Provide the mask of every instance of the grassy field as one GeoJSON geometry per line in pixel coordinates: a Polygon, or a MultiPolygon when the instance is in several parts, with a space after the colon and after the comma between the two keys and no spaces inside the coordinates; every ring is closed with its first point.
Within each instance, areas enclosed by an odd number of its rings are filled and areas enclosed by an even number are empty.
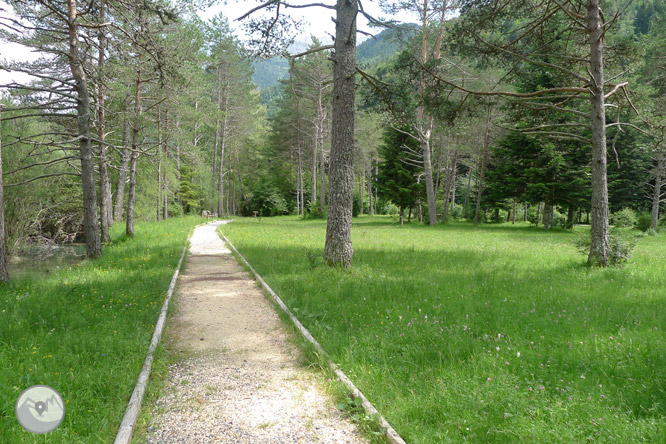
{"type": "Polygon", "coordinates": [[[578,235],[564,231],[547,232],[524,225],[488,225],[477,228],[460,222],[431,228],[415,225],[400,227],[387,218],[360,218],[353,223],[354,265],[350,271],[326,268],[322,262],[325,222],[285,217],[258,221],[241,219],[221,228],[347,373],[409,443],[666,443],[666,240],[663,235],[641,238],[633,257],[624,268],[590,269],[572,244],[578,235]]]}
{"type": "Polygon", "coordinates": [[[145,357],[156,320],[185,241],[193,226],[201,222],[201,218],[189,217],[154,223],[137,223],[135,240],[124,237],[124,226],[114,227],[111,245],[106,246],[102,258],[43,275],[21,278],[0,287],[0,443],[112,443],[145,357]],[[15,419],[14,406],[21,391],[34,384],[49,384],[61,393],[66,403],[66,415],[60,427],[48,435],[33,435],[23,430],[15,419]]]}

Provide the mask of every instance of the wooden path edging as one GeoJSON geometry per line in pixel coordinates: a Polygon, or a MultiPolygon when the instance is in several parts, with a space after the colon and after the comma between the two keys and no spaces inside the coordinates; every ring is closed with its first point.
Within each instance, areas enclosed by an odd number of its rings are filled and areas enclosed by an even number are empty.
{"type": "Polygon", "coordinates": [[[261,284],[264,289],[269,293],[271,297],[288,316],[299,331],[315,348],[317,351],[327,358],[329,367],[351,392],[354,399],[359,398],[362,400],[362,406],[366,412],[371,418],[375,417],[383,432],[385,437],[390,444],[407,444],[394,429],[339,367],[331,360],[328,354],[289,309],[286,305],[229,240],[226,236],[220,233],[224,240],[249,268],[255,277],[261,284]]]}
{"type": "Polygon", "coordinates": [[[200,225],[197,225],[190,234],[187,239],[184,248],[168,289],[166,298],[159,315],[148,351],[146,358],[129,401],[127,409],[120,425],[115,439],[114,444],[130,444],[145,392],[152,367],[152,363],[154,359],[154,352],[160,341],[165,323],[169,305],[179,274],[183,260],[187,251],[193,231],[200,225]]]}

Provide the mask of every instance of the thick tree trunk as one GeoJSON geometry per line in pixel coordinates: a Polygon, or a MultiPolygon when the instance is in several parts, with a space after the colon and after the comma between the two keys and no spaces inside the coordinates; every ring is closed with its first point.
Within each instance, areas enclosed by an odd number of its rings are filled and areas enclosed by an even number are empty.
{"type": "Polygon", "coordinates": [[[592,265],[603,266],[608,265],[609,243],[609,216],[607,178],[607,159],[606,128],[604,86],[603,55],[603,40],[604,28],[601,23],[599,0],[588,0],[587,13],[587,22],[589,33],[590,55],[590,71],[592,78],[589,87],[592,91],[591,98],[592,165],[591,164],[592,189],[591,208],[592,212],[591,229],[591,246],[588,261],[592,265]]]}
{"type": "Polygon", "coordinates": [[[568,229],[569,229],[573,228],[575,220],[575,209],[574,205],[569,205],[568,210],[567,219],[567,223],[566,225],[568,229]]]}
{"type": "Polygon", "coordinates": [[[655,179],[655,183],[653,193],[651,213],[651,226],[652,230],[657,231],[659,219],[659,210],[661,198],[662,178],[666,168],[665,161],[665,156],[663,150],[657,154],[657,167],[655,179]]]}
{"type": "Polygon", "coordinates": [[[489,141],[489,135],[491,119],[492,108],[489,104],[488,108],[484,139],[479,181],[477,185],[477,195],[476,200],[475,219],[474,221],[475,227],[479,222],[481,201],[484,183],[485,165],[486,167],[487,156],[489,141]]]}
{"type": "Polygon", "coordinates": [[[537,207],[536,220],[536,226],[538,227],[540,222],[541,214],[543,206],[543,202],[539,202],[537,207]]]}
{"type": "Polygon", "coordinates": [[[78,44],[78,29],[76,0],[68,0],[68,30],[69,52],[69,65],[75,84],[75,89],[77,96],[77,103],[78,133],[81,164],[81,174],[83,194],[83,204],[84,230],[86,242],[86,253],[89,258],[95,258],[101,255],[102,251],[97,214],[97,197],[95,187],[93,150],[90,135],[90,100],[86,75],[80,60],[78,44]]]}
{"type": "Polygon", "coordinates": [[[352,263],[353,253],[351,235],[354,175],[353,163],[354,147],[355,85],[356,59],[356,19],[358,4],[356,0],[337,0],[336,12],[337,10],[333,83],[332,140],[329,167],[329,192],[327,225],[324,255],[324,261],[331,266],[349,267],[352,263]]]}
{"type": "Polygon", "coordinates": [[[129,119],[124,118],[123,129],[122,144],[123,148],[121,154],[121,163],[118,174],[116,189],[116,198],[114,210],[114,221],[119,222],[121,221],[123,216],[124,198],[125,189],[129,162],[130,162],[131,152],[129,148],[130,138],[130,128],[131,128],[129,119]]]}
{"type": "MultiPolygon", "coordinates": [[[[99,170],[100,206],[101,238],[102,242],[110,242],[109,230],[112,220],[112,202],[111,185],[108,170],[108,161],[106,152],[105,135],[106,130],[105,123],[105,96],[106,92],[105,79],[105,61],[106,43],[105,28],[100,28],[98,34],[98,70],[97,125],[99,145],[99,170]]],[[[105,2],[102,0],[99,6],[99,19],[100,23],[105,23],[105,2]]]]}
{"type": "Polygon", "coordinates": [[[2,157],[2,121],[1,112],[4,105],[0,103],[0,282],[9,282],[9,275],[7,263],[6,246],[6,234],[4,216],[4,193],[3,180],[2,157]]]}

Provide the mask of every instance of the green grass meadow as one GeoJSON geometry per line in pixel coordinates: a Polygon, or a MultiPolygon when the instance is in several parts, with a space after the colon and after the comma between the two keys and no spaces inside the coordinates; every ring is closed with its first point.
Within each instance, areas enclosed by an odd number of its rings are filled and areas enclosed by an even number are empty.
{"type": "Polygon", "coordinates": [[[560,230],[549,232],[522,224],[485,225],[477,228],[463,222],[429,227],[412,224],[401,227],[391,218],[364,216],[353,221],[354,264],[352,270],[330,269],[322,264],[325,221],[304,221],[294,217],[237,220],[220,228],[285,302],[408,443],[666,443],[666,238],[662,235],[641,238],[626,267],[589,268],[573,244],[579,234],[560,230]]]}
{"type": "Polygon", "coordinates": [[[111,244],[106,246],[102,258],[57,270],[51,273],[20,278],[0,287],[0,443],[108,443],[113,441],[145,357],[155,324],[176,265],[180,257],[187,237],[200,218],[188,217],[156,223],[141,223],[136,225],[136,237],[130,240],[124,236],[124,226],[113,226],[111,244]],[[47,435],[35,435],[23,430],[15,419],[14,409],[17,398],[24,389],[35,384],[51,385],[61,393],[66,403],[66,416],[59,428],[47,435]]]}

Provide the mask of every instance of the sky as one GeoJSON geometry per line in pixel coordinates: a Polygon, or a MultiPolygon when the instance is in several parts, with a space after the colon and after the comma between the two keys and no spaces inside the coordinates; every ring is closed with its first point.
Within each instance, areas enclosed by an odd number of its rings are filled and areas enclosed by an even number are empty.
{"type": "MultiPolygon", "coordinates": [[[[327,33],[335,33],[334,24],[331,19],[335,11],[319,7],[296,9],[290,8],[285,11],[294,18],[303,19],[303,32],[296,38],[297,42],[309,43],[310,35],[314,35],[327,44],[331,41],[327,33]]],[[[236,19],[261,3],[256,0],[224,0],[216,2],[213,6],[198,14],[205,20],[221,11],[229,20],[231,27],[239,38],[243,40],[245,36],[240,23],[236,19]]],[[[0,41],[0,59],[16,60],[36,58],[29,50],[19,45],[8,44],[0,41]]],[[[12,81],[25,82],[28,76],[18,73],[8,73],[0,70],[0,84],[4,84],[12,81]]],[[[378,7],[378,0],[365,0],[363,4],[367,13],[377,17],[387,18],[378,7]]],[[[359,15],[358,28],[363,31],[377,34],[380,30],[370,28],[365,17],[359,15]]],[[[391,18],[404,22],[417,22],[418,18],[405,12],[391,18]]],[[[7,17],[11,9],[4,1],[0,0],[0,16],[7,17]]],[[[294,4],[300,4],[311,3],[311,0],[290,0],[294,4]]],[[[359,43],[367,37],[359,33],[358,38],[359,43]]],[[[323,3],[334,4],[333,0],[324,0],[323,3]]]]}
{"type": "MultiPolygon", "coordinates": [[[[297,41],[309,41],[312,34],[328,44],[331,40],[327,32],[334,35],[335,29],[331,18],[335,15],[335,11],[320,7],[311,7],[299,9],[290,8],[283,11],[295,18],[302,19],[304,25],[302,35],[297,37],[297,41]]],[[[235,20],[262,2],[255,0],[227,0],[216,4],[199,14],[201,18],[205,19],[221,11],[229,20],[231,27],[239,37],[243,39],[242,25],[235,20]]],[[[377,18],[387,18],[387,15],[381,12],[377,0],[364,0],[363,5],[367,13],[377,18]]],[[[380,33],[381,29],[369,27],[367,19],[359,14],[358,23],[358,29],[373,34],[380,33]]],[[[389,17],[402,22],[417,22],[418,18],[414,15],[403,12],[398,15],[389,17]]],[[[291,0],[291,4],[306,4],[315,2],[308,0],[291,0]]],[[[369,37],[359,34],[358,43],[369,37]]],[[[330,0],[321,2],[334,5],[334,1],[330,0]]],[[[260,14],[259,10],[254,14],[260,14]]]]}

